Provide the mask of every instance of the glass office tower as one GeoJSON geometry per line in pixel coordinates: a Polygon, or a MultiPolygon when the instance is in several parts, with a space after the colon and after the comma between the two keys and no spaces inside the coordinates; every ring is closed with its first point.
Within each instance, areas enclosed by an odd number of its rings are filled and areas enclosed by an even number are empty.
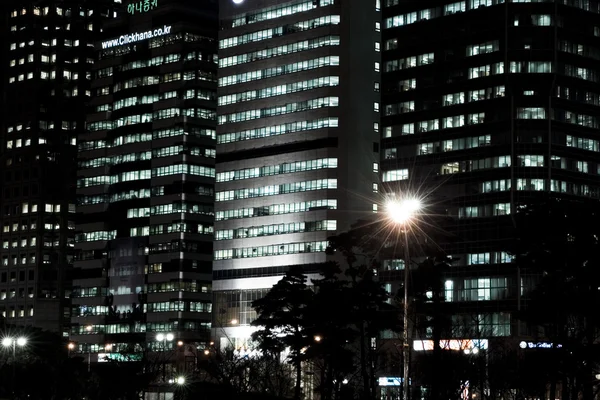
{"type": "MultiPolygon", "coordinates": [[[[522,298],[535,283],[535,278],[519,271],[506,251],[512,237],[513,215],[520,205],[544,201],[552,196],[595,201],[600,197],[600,144],[598,111],[600,104],[600,45],[599,2],[563,0],[550,1],[482,0],[452,1],[409,1],[385,0],[383,6],[383,86],[387,89],[383,97],[382,138],[382,180],[387,190],[400,191],[407,187],[430,191],[437,201],[444,200],[448,214],[455,218],[455,241],[444,245],[456,259],[445,282],[446,302],[452,313],[453,334],[459,338],[516,336],[527,334],[513,313],[522,306],[522,298]]],[[[390,275],[399,263],[387,262],[390,275]]]]}
{"type": "Polygon", "coordinates": [[[374,191],[378,189],[379,136],[380,14],[376,1],[303,0],[287,1],[264,0],[244,1],[220,0],[219,69],[214,261],[213,286],[214,293],[213,332],[222,346],[232,345],[237,348],[245,346],[252,329],[249,325],[256,316],[250,305],[253,300],[264,296],[291,265],[300,265],[308,274],[315,273],[326,259],[327,237],[348,228],[355,219],[372,215],[374,191]]]}
{"type": "Polygon", "coordinates": [[[0,251],[0,313],[8,324],[32,326],[68,335],[70,283],[74,252],[75,222],[76,140],[85,128],[85,106],[91,96],[89,76],[94,63],[93,40],[100,32],[102,22],[111,17],[112,0],[74,1],[63,0],[21,1],[3,0],[0,5],[1,19],[2,88],[0,128],[0,217],[2,244],[0,251]]]}
{"type": "Polygon", "coordinates": [[[214,209],[217,43],[217,5],[210,1],[160,0],[148,2],[124,2],[120,17],[105,26],[102,38],[96,44],[98,60],[94,71],[92,89],[94,97],[87,118],[87,130],[79,136],[77,232],[71,339],[78,344],[78,351],[93,353],[93,360],[118,359],[138,359],[141,352],[149,350],[168,350],[179,344],[193,344],[190,349],[202,346],[209,340],[211,315],[211,271],[214,209]],[[173,340],[156,341],[159,333],[173,340]]]}

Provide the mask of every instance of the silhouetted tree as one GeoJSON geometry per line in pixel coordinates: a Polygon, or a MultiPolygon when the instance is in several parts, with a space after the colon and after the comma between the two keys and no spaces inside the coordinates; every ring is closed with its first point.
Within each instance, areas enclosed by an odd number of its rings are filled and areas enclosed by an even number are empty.
{"type": "Polygon", "coordinates": [[[600,204],[596,202],[580,202],[551,199],[546,203],[522,208],[516,216],[519,238],[513,250],[521,273],[540,277],[539,283],[526,298],[525,308],[520,317],[526,321],[531,328],[542,327],[541,337],[560,345],[546,351],[551,356],[543,363],[551,389],[551,398],[556,395],[557,381],[562,381],[564,399],[577,399],[579,392],[585,400],[593,398],[594,377],[599,359],[597,342],[600,328],[600,316],[597,311],[600,306],[600,222],[600,204]]]}
{"type": "Polygon", "coordinates": [[[260,328],[252,334],[252,338],[257,342],[260,349],[267,354],[278,356],[289,348],[288,360],[295,367],[295,399],[300,399],[301,395],[302,371],[302,363],[306,358],[306,347],[310,345],[313,339],[307,336],[307,320],[306,316],[307,308],[312,300],[313,292],[307,285],[307,278],[300,267],[292,267],[280,281],[271,288],[266,296],[253,302],[252,307],[257,311],[257,319],[251,324],[260,328]]]}

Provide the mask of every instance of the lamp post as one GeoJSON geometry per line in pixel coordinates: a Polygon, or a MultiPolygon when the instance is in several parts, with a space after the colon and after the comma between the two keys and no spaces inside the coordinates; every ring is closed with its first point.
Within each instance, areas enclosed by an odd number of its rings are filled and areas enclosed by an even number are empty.
{"type": "Polygon", "coordinates": [[[12,337],[6,337],[2,339],[2,343],[3,347],[8,348],[12,347],[12,356],[13,360],[12,373],[12,377],[11,382],[13,398],[14,398],[14,389],[16,373],[15,374],[16,362],[16,347],[24,347],[27,343],[27,338],[23,337],[14,338],[12,337]]]}
{"type": "MultiPolygon", "coordinates": [[[[162,351],[166,351],[167,342],[170,342],[174,340],[174,336],[173,333],[158,333],[156,336],[156,341],[160,343],[161,341],[162,343],[162,351]]],[[[164,384],[166,380],[166,359],[162,359],[162,368],[163,372],[162,377],[162,383],[164,384]]],[[[158,396],[158,400],[162,400],[160,398],[160,385],[159,388],[158,396]]]]}
{"type": "MultiPolygon", "coordinates": [[[[88,351],[87,368],[89,374],[91,370],[91,344],[87,344],[88,351]]],[[[85,328],[88,334],[91,334],[93,329],[93,326],[91,325],[87,325],[85,328]]]]}
{"type": "Polygon", "coordinates": [[[386,204],[386,213],[391,222],[400,227],[404,228],[404,279],[403,332],[403,400],[408,400],[409,396],[409,373],[410,363],[409,359],[410,355],[409,326],[408,314],[409,310],[409,301],[408,289],[410,262],[410,254],[408,242],[408,227],[414,220],[422,207],[420,200],[413,198],[405,198],[400,200],[394,199],[389,200],[386,204]]]}

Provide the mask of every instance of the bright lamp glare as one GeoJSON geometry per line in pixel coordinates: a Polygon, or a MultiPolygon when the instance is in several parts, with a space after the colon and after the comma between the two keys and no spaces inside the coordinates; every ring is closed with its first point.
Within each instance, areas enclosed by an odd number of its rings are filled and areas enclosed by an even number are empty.
{"type": "Polygon", "coordinates": [[[233,3],[236,4],[240,4],[245,0],[233,0],[233,3]]]}
{"type": "Polygon", "coordinates": [[[8,347],[12,345],[13,343],[13,339],[7,337],[2,339],[2,344],[4,347],[8,347]]]}
{"type": "Polygon", "coordinates": [[[404,200],[389,200],[386,204],[386,211],[389,217],[393,222],[401,224],[405,223],[415,216],[417,212],[421,209],[422,205],[419,199],[406,199],[404,200]]]}
{"type": "Polygon", "coordinates": [[[174,339],[174,335],[172,333],[168,333],[166,336],[166,340],[168,341],[172,341],[174,339]]]}
{"type": "Polygon", "coordinates": [[[28,340],[24,337],[19,337],[16,342],[17,345],[22,347],[26,345],[27,341],[28,340]]]}
{"type": "Polygon", "coordinates": [[[160,333],[156,335],[156,340],[159,341],[163,341],[165,338],[164,334],[160,333]]]}
{"type": "Polygon", "coordinates": [[[179,377],[177,377],[176,382],[177,384],[182,385],[185,383],[185,378],[181,376],[179,377]]]}

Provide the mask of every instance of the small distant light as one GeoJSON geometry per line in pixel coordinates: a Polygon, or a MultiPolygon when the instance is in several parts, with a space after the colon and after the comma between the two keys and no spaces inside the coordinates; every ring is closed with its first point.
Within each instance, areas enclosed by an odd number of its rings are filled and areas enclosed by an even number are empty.
{"type": "Polygon", "coordinates": [[[233,319],[230,321],[232,325],[234,325],[238,324],[238,320],[237,319],[233,319]]]}
{"type": "Polygon", "coordinates": [[[204,349],[204,354],[207,355],[211,354],[210,353],[210,352],[207,348],[205,351],[204,349]]]}
{"type": "Polygon", "coordinates": [[[68,348],[71,350],[73,350],[75,348],[75,344],[71,342],[71,343],[68,344],[68,348]]]}
{"type": "Polygon", "coordinates": [[[177,342],[178,347],[179,346],[183,346],[184,342],[183,344],[183,340],[182,342],[181,340],[177,342]]]}

